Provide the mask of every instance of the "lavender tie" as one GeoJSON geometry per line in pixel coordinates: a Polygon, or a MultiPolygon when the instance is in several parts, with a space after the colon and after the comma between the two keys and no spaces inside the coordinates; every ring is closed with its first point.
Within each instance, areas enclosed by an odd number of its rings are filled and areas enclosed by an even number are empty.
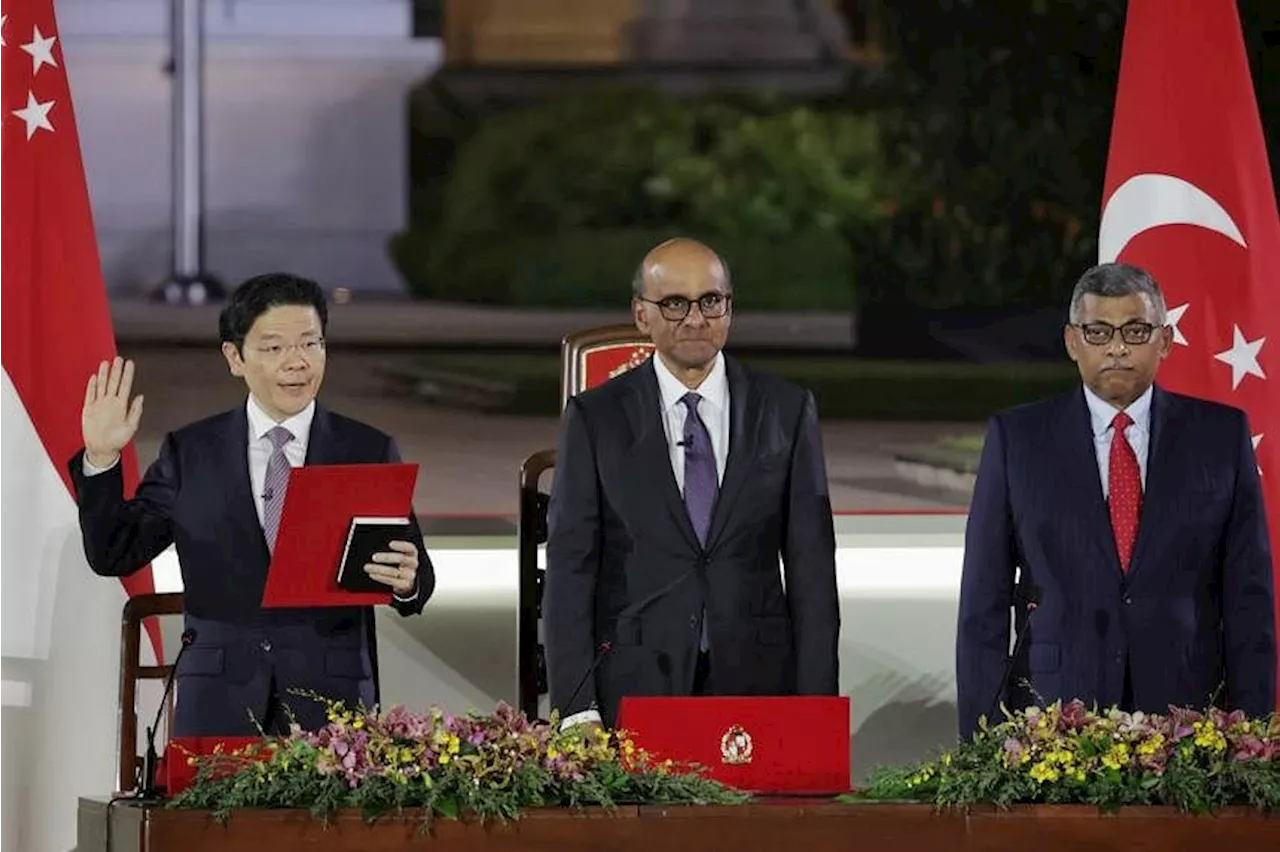
{"type": "Polygon", "coordinates": [[[680,401],[689,409],[684,428],[684,500],[689,517],[700,543],[706,544],[718,491],[717,467],[709,433],[697,410],[702,397],[697,393],[689,392],[680,401]]]}
{"type": "Polygon", "coordinates": [[[269,548],[273,551],[278,532],[281,514],[288,483],[291,466],[284,452],[284,446],[294,439],[294,435],[284,427],[276,426],[266,433],[273,446],[267,465],[264,486],[264,531],[269,548]]]}

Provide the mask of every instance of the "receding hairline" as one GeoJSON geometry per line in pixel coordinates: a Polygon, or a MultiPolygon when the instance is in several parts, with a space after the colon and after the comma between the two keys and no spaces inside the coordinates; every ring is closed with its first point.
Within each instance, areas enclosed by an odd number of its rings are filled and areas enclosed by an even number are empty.
{"type": "Polygon", "coordinates": [[[661,242],[649,250],[637,266],[632,278],[632,290],[634,298],[643,296],[646,277],[649,268],[659,263],[664,252],[680,249],[692,249],[708,255],[719,267],[726,291],[732,291],[732,282],[728,264],[722,255],[701,241],[686,237],[675,237],[661,242]]]}
{"type": "Polygon", "coordinates": [[[1094,266],[1081,275],[1074,286],[1068,309],[1068,322],[1078,325],[1085,296],[1091,295],[1101,298],[1121,298],[1132,295],[1139,295],[1154,314],[1156,323],[1163,325],[1167,320],[1167,307],[1162,290],[1152,275],[1146,270],[1133,264],[1121,263],[1105,263],[1094,266]]]}

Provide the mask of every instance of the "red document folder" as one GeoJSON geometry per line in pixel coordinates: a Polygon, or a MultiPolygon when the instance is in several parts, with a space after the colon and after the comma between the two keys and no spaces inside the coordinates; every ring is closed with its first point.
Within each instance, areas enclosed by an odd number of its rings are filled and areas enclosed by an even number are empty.
{"type": "MultiPolygon", "coordinates": [[[[175,737],[170,740],[161,758],[156,777],[163,781],[166,795],[171,798],[192,785],[198,768],[191,764],[191,760],[212,755],[220,748],[222,754],[228,755],[247,746],[263,744],[263,738],[259,736],[249,737],[175,737]]],[[[261,760],[270,757],[270,752],[258,748],[253,758],[261,760]]],[[[232,772],[238,765],[230,762],[225,769],[232,772]]]]}
{"type": "Polygon", "coordinates": [[[337,574],[352,519],[356,517],[410,517],[418,467],[415,463],[328,465],[294,467],[291,472],[275,548],[262,601],[264,607],[310,607],[390,605],[393,592],[352,592],[338,587],[337,574]]]}
{"type": "Polygon", "coordinates": [[[832,795],[850,791],[850,702],[846,696],[688,697],[633,697],[623,697],[616,728],[627,731],[636,745],[657,758],[701,764],[707,776],[744,791],[766,795],[832,795]]]}

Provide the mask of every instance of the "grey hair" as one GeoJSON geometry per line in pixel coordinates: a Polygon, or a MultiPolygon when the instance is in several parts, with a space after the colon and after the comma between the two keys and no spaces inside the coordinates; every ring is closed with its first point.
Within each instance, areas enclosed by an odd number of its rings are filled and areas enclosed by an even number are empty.
{"type": "Polygon", "coordinates": [[[1122,297],[1135,294],[1142,295],[1155,312],[1157,324],[1164,325],[1167,318],[1166,303],[1160,287],[1150,273],[1138,266],[1124,263],[1105,263],[1092,267],[1083,274],[1074,287],[1069,307],[1069,323],[1079,324],[1084,297],[1090,294],[1102,297],[1122,297]]]}
{"type": "MultiPolygon", "coordinates": [[[[648,253],[637,266],[632,279],[632,294],[634,298],[642,298],[644,293],[644,281],[645,261],[649,257],[648,253]]],[[[732,284],[729,266],[723,255],[712,250],[723,271],[726,291],[732,292],[732,284]]]]}

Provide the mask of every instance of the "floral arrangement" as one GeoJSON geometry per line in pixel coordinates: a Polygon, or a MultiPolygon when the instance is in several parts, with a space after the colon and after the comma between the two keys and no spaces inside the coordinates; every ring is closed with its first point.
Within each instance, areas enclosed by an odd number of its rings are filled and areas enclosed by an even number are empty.
{"type": "Polygon", "coordinates": [[[849,798],[861,801],[909,800],[933,803],[940,807],[992,804],[1003,807],[1019,803],[1091,804],[1108,811],[1131,805],[1164,805],[1202,814],[1223,806],[1246,805],[1265,811],[1280,809],[1280,714],[1257,720],[1211,708],[1203,712],[1171,707],[1167,715],[1092,710],[1079,700],[1007,713],[1005,722],[990,727],[984,719],[973,738],[933,760],[915,766],[879,769],[868,779],[868,788],[849,798]]]}
{"type": "Polygon", "coordinates": [[[420,808],[427,824],[434,817],[456,818],[465,813],[487,818],[517,818],[521,809],[549,806],[611,806],[630,803],[737,804],[749,797],[699,774],[699,767],[658,760],[637,747],[625,733],[579,728],[561,732],[555,715],[549,722],[533,722],[503,703],[493,715],[452,715],[436,708],[422,715],[398,706],[384,713],[326,701],[329,722],[318,731],[304,731],[294,723],[289,733],[233,752],[189,758],[196,767],[195,782],[168,802],[172,808],[210,809],[217,820],[224,822],[235,808],[305,808],[321,819],[336,809],[360,808],[368,819],[404,808],[420,808]]]}

